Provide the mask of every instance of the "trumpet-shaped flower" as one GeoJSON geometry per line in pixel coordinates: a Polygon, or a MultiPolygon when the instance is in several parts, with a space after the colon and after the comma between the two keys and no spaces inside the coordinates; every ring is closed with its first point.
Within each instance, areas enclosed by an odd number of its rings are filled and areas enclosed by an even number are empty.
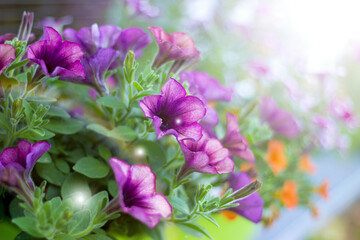
{"type": "Polygon", "coordinates": [[[197,121],[201,119],[205,115],[206,111],[203,103],[199,98],[192,96],[186,96],[186,92],[183,86],[174,79],[170,78],[167,83],[165,83],[161,90],[161,95],[153,95],[145,97],[144,99],[140,101],[140,106],[146,117],[153,119],[156,133],[158,139],[171,134],[175,136],[179,141],[187,139],[198,141],[202,135],[202,127],[197,121]]]}
{"type": "Polygon", "coordinates": [[[64,30],[63,34],[65,38],[71,41],[78,43],[87,54],[91,55],[100,49],[105,48],[110,48],[120,52],[121,59],[122,63],[117,63],[115,67],[121,65],[125,59],[128,51],[131,50],[135,53],[135,57],[137,58],[142,56],[142,51],[151,41],[150,35],[140,28],[128,28],[123,30],[115,25],[105,25],[100,27],[96,24],[93,24],[91,28],[87,27],[82,28],[78,32],[73,29],[69,28],[64,30]]]}
{"type": "Polygon", "coordinates": [[[84,53],[83,52],[78,44],[73,42],[63,41],[61,35],[54,29],[50,27],[44,27],[44,33],[43,40],[36,42],[29,46],[27,58],[36,63],[39,64],[45,74],[46,75],[52,77],[58,76],[62,77],[79,78],[85,78],[85,72],[81,62],[84,53]]]}
{"type": "Polygon", "coordinates": [[[3,35],[0,35],[0,44],[4,44],[6,40],[7,41],[10,41],[16,37],[18,35],[11,33],[7,33],[3,35]]]}
{"type": "Polygon", "coordinates": [[[329,194],[328,195],[329,189],[328,191],[329,187],[329,182],[328,180],[324,180],[316,189],[317,193],[324,199],[326,200],[327,199],[329,194]]]}
{"type": "Polygon", "coordinates": [[[12,45],[8,44],[0,44],[0,75],[2,74],[5,69],[9,66],[12,61],[15,60],[15,49],[12,45]]]}
{"type": "Polygon", "coordinates": [[[30,174],[33,167],[38,159],[46,152],[51,148],[50,144],[43,142],[39,142],[32,144],[24,140],[19,140],[17,147],[12,147],[4,149],[0,156],[0,183],[6,186],[15,188],[19,186],[19,179],[25,180],[31,188],[34,188],[34,185],[31,179],[30,174]]]}
{"type": "Polygon", "coordinates": [[[223,145],[230,150],[231,154],[243,159],[251,163],[254,163],[255,159],[253,152],[252,152],[248,146],[248,143],[245,137],[241,135],[239,128],[237,117],[233,114],[229,113],[226,114],[227,118],[227,131],[225,137],[222,141],[223,145]]]}
{"type": "Polygon", "coordinates": [[[104,93],[109,93],[105,83],[105,75],[108,70],[110,66],[116,59],[120,54],[120,53],[112,49],[106,48],[102,49],[99,49],[97,52],[90,56],[85,56],[81,61],[85,71],[85,79],[69,78],[64,78],[64,80],[76,83],[83,84],[87,85],[93,88],[101,94],[104,93]]]}
{"type": "Polygon", "coordinates": [[[190,140],[184,140],[179,142],[185,157],[185,164],[181,171],[181,175],[184,174],[186,175],[194,171],[202,173],[214,174],[218,174],[229,173],[233,171],[234,167],[234,163],[229,157],[229,153],[228,149],[224,148],[219,140],[215,138],[210,138],[208,134],[204,130],[201,138],[198,142],[194,142],[190,140]]]}
{"type": "Polygon", "coordinates": [[[277,196],[286,208],[290,209],[295,207],[298,206],[299,202],[298,196],[297,185],[295,182],[288,180],[286,180],[282,188],[277,194],[277,196]]]}
{"type": "Polygon", "coordinates": [[[135,14],[142,15],[151,18],[157,17],[158,16],[160,11],[159,10],[157,7],[150,5],[149,0],[125,0],[128,5],[132,10],[135,14]]]}
{"type": "MultiPolygon", "coordinates": [[[[255,223],[257,223],[261,221],[263,211],[263,207],[264,203],[259,193],[255,192],[243,199],[237,201],[236,203],[239,203],[239,206],[227,210],[232,211],[255,223]]],[[[240,189],[251,183],[251,178],[244,173],[235,172],[230,175],[228,180],[230,188],[231,188],[235,191],[240,189]]]]}
{"type": "Polygon", "coordinates": [[[275,140],[270,140],[268,143],[268,150],[265,156],[265,158],[270,168],[275,175],[276,175],[282,172],[286,169],[287,165],[287,158],[286,156],[284,144],[282,142],[275,140]]]}
{"type": "Polygon", "coordinates": [[[284,136],[288,138],[295,138],[299,133],[299,128],[293,116],[289,112],[278,107],[274,100],[270,98],[263,98],[260,104],[260,112],[262,121],[268,123],[272,130],[276,133],[280,135],[284,136]]]}
{"type": "Polygon", "coordinates": [[[177,70],[182,67],[176,65],[182,65],[197,59],[199,58],[199,53],[195,46],[194,42],[189,35],[179,32],[175,32],[172,34],[167,33],[160,27],[148,27],[148,28],[157,42],[159,49],[158,53],[154,61],[153,66],[154,68],[158,68],[167,62],[174,60],[179,61],[173,64],[177,70]]]}
{"type": "Polygon", "coordinates": [[[299,164],[298,166],[301,171],[304,172],[311,174],[314,174],[316,171],[316,167],[313,162],[310,156],[308,155],[304,155],[300,157],[299,164]]]}
{"type": "Polygon", "coordinates": [[[165,218],[169,217],[172,211],[172,207],[167,200],[162,194],[156,192],[156,177],[148,165],[133,165],[131,166],[127,163],[121,160],[112,157],[109,161],[114,173],[118,185],[119,191],[118,196],[116,200],[119,201],[120,207],[123,212],[127,213],[152,228],[158,224],[161,217],[165,218]]]}

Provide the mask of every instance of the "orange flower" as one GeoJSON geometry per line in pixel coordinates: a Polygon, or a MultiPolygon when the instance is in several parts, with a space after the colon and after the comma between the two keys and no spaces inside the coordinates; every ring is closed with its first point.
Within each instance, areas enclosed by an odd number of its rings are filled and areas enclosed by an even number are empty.
{"type": "Polygon", "coordinates": [[[287,166],[287,160],[285,152],[285,148],[283,143],[279,141],[275,140],[270,140],[268,143],[268,150],[265,157],[268,164],[274,174],[276,175],[285,170],[287,166]]]}
{"type": "Polygon", "coordinates": [[[290,209],[296,207],[298,204],[298,200],[297,185],[295,182],[288,180],[287,182],[286,180],[282,188],[277,194],[277,196],[286,208],[290,209]]]}
{"type": "Polygon", "coordinates": [[[320,185],[321,186],[318,186],[316,190],[319,195],[324,199],[326,200],[328,197],[328,190],[329,184],[328,180],[324,180],[320,185]]]}
{"type": "Polygon", "coordinates": [[[314,205],[310,205],[310,209],[314,218],[317,218],[319,216],[319,212],[318,208],[314,205]]]}
{"type": "Polygon", "coordinates": [[[236,219],[238,216],[237,214],[231,211],[225,210],[219,212],[221,212],[221,213],[226,219],[231,221],[236,219]]]}
{"type": "Polygon", "coordinates": [[[314,174],[316,171],[316,167],[312,161],[311,157],[308,155],[304,155],[300,158],[299,165],[300,166],[298,166],[301,171],[311,174],[314,174]]]}

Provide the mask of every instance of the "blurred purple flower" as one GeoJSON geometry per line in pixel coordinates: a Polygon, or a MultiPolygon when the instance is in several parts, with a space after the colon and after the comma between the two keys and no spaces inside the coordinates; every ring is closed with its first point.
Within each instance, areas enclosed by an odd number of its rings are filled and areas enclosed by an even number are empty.
{"type": "Polygon", "coordinates": [[[63,42],[60,34],[54,29],[50,27],[44,27],[44,40],[39,41],[34,43],[30,45],[27,54],[27,58],[36,63],[40,65],[42,69],[46,76],[54,77],[56,76],[74,78],[85,78],[85,72],[83,67],[80,61],[84,54],[79,45],[76,43],[65,41],[63,42]]]}
{"type": "Polygon", "coordinates": [[[125,213],[127,213],[147,225],[148,227],[153,228],[159,223],[160,217],[167,218],[172,214],[172,208],[167,199],[161,194],[156,192],[156,177],[148,165],[133,165],[131,166],[127,163],[116,158],[111,158],[109,161],[114,173],[118,185],[119,191],[116,201],[119,202],[121,210],[125,213]]]}
{"type": "Polygon", "coordinates": [[[247,68],[254,77],[258,78],[267,77],[270,73],[270,69],[264,62],[257,60],[253,60],[248,63],[247,68]]]}
{"type": "Polygon", "coordinates": [[[46,152],[51,148],[50,144],[43,142],[39,142],[32,144],[24,140],[20,140],[17,147],[13,147],[4,149],[0,156],[0,183],[6,186],[10,187],[15,188],[19,187],[19,180],[25,180],[31,189],[34,189],[34,185],[31,179],[30,174],[34,165],[39,158],[46,152]]]}
{"type": "Polygon", "coordinates": [[[64,17],[56,18],[58,19],[51,17],[47,17],[40,21],[37,25],[41,28],[46,27],[50,27],[54,28],[57,32],[61,33],[63,31],[63,27],[72,23],[73,21],[73,17],[71,16],[62,16],[64,17]]]}
{"type": "Polygon", "coordinates": [[[227,113],[226,115],[227,119],[227,131],[225,136],[222,142],[224,146],[225,147],[230,150],[231,154],[243,159],[253,164],[255,161],[255,157],[253,153],[248,146],[248,143],[245,137],[241,135],[239,128],[238,121],[237,117],[231,113],[227,113]]]}
{"type": "MultiPolygon", "coordinates": [[[[16,59],[15,52],[16,49],[11,45],[9,44],[0,44],[0,76],[6,68],[10,65],[12,61],[16,59]]],[[[0,85],[1,87],[1,82],[0,85]]]]}
{"type": "Polygon", "coordinates": [[[164,85],[161,90],[161,95],[153,95],[145,97],[144,99],[140,101],[140,106],[146,117],[153,119],[154,125],[158,140],[164,136],[172,134],[180,141],[181,140],[190,139],[197,142],[202,136],[202,127],[197,121],[204,117],[206,110],[203,103],[199,98],[192,96],[186,96],[186,92],[183,86],[174,79],[170,78],[164,85]]]}
{"type": "Polygon", "coordinates": [[[198,51],[195,46],[194,42],[189,35],[179,32],[175,32],[171,34],[166,33],[161,27],[148,27],[159,47],[158,53],[154,61],[153,66],[154,68],[158,68],[165,63],[170,61],[175,60],[172,69],[176,71],[180,69],[184,65],[190,64],[192,62],[197,60],[200,56],[198,51]]]}
{"type": "Polygon", "coordinates": [[[194,171],[202,173],[214,174],[218,174],[229,173],[233,171],[234,167],[234,163],[229,157],[229,150],[223,147],[221,143],[218,139],[214,138],[210,138],[208,134],[204,130],[201,139],[197,142],[195,142],[188,140],[179,141],[180,146],[184,154],[185,158],[185,163],[181,171],[180,176],[182,177],[194,171]]]}
{"type": "Polygon", "coordinates": [[[274,100],[265,96],[261,101],[260,106],[260,113],[262,121],[268,123],[272,130],[276,133],[284,136],[288,138],[295,138],[299,133],[299,128],[293,116],[289,112],[278,107],[274,100]]]}
{"type": "Polygon", "coordinates": [[[158,16],[160,11],[159,10],[158,8],[153,6],[149,4],[149,0],[125,0],[128,5],[132,10],[134,13],[138,15],[142,15],[148,17],[153,18],[158,16]]]}
{"type": "Polygon", "coordinates": [[[65,38],[69,40],[77,43],[81,45],[82,49],[89,55],[93,54],[100,49],[105,48],[110,48],[120,52],[120,58],[121,62],[117,63],[114,67],[120,66],[124,61],[129,50],[134,51],[136,59],[137,58],[142,56],[142,50],[151,42],[151,38],[145,31],[140,28],[129,28],[122,30],[118,27],[114,25],[105,25],[100,27],[96,24],[93,24],[91,28],[85,27],[79,30],[78,32],[73,29],[69,28],[64,30],[63,34],[65,38]]]}
{"type": "Polygon", "coordinates": [[[7,41],[10,41],[16,37],[18,35],[11,33],[7,33],[3,35],[0,35],[0,44],[4,44],[6,40],[7,41]]]}
{"type": "Polygon", "coordinates": [[[75,83],[88,85],[93,88],[102,95],[104,94],[108,94],[108,89],[106,85],[104,77],[110,66],[116,59],[120,54],[120,53],[112,49],[108,48],[99,49],[99,50],[91,56],[85,56],[81,62],[84,68],[85,72],[85,79],[73,78],[63,78],[63,80],[75,83]]]}
{"type": "MultiPolygon", "coordinates": [[[[237,201],[236,203],[239,203],[239,206],[227,210],[232,211],[255,223],[259,223],[261,220],[263,211],[263,207],[264,203],[259,193],[255,192],[243,199],[237,201]]],[[[251,178],[244,173],[235,172],[230,175],[228,180],[229,182],[229,187],[235,191],[240,189],[251,183],[251,178]]]]}
{"type": "Polygon", "coordinates": [[[352,128],[356,128],[358,125],[358,120],[354,114],[352,102],[348,99],[344,100],[345,99],[336,99],[331,102],[330,107],[330,112],[336,117],[345,123],[348,127],[352,128]]]}

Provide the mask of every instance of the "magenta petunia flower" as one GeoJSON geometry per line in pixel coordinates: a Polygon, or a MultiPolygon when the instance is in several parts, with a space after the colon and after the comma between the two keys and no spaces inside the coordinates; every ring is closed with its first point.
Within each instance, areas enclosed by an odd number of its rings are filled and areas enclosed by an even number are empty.
{"type": "Polygon", "coordinates": [[[27,54],[27,58],[41,66],[43,72],[48,76],[53,77],[58,76],[62,77],[79,78],[85,78],[85,72],[83,67],[80,61],[84,54],[79,45],[76,43],[65,41],[63,43],[61,35],[57,31],[50,27],[44,27],[44,36],[43,40],[36,42],[29,46],[27,54]]]}
{"type": "Polygon", "coordinates": [[[176,65],[183,65],[188,63],[194,61],[199,58],[199,53],[195,46],[194,42],[189,35],[179,32],[175,32],[171,34],[166,33],[161,27],[147,27],[150,31],[155,39],[159,47],[158,53],[154,61],[153,66],[154,68],[158,68],[165,63],[170,61],[175,60],[175,62],[172,68],[176,68],[176,71],[182,67],[176,65]]]}
{"type": "Polygon", "coordinates": [[[11,33],[7,33],[3,35],[0,35],[0,44],[4,44],[6,40],[7,41],[10,41],[16,37],[18,35],[11,33]]]}
{"type": "Polygon", "coordinates": [[[63,31],[63,27],[72,23],[73,21],[73,17],[71,16],[64,16],[59,18],[47,17],[40,21],[37,25],[41,28],[46,27],[50,27],[54,28],[57,32],[61,33],[63,31]]]}
{"type": "Polygon", "coordinates": [[[12,61],[16,59],[15,52],[16,49],[11,45],[9,44],[0,44],[0,76],[6,68],[10,65],[12,61]]]}
{"type": "Polygon", "coordinates": [[[19,178],[26,181],[30,188],[34,189],[34,185],[31,179],[30,173],[37,160],[46,152],[50,149],[51,145],[46,142],[39,142],[32,144],[24,140],[20,140],[17,147],[9,148],[4,149],[0,156],[0,183],[6,186],[15,188],[18,187],[19,178]]]}
{"type": "Polygon", "coordinates": [[[105,75],[108,70],[110,66],[116,59],[120,54],[120,53],[112,49],[108,48],[103,48],[105,49],[100,49],[95,53],[93,55],[84,57],[81,62],[84,68],[85,72],[85,79],[73,78],[63,78],[63,80],[76,83],[83,84],[87,85],[95,89],[98,93],[103,94],[108,94],[108,89],[105,83],[105,75]]]}
{"type": "Polygon", "coordinates": [[[266,122],[271,128],[274,132],[280,135],[284,136],[288,138],[295,138],[299,133],[299,128],[293,116],[289,112],[278,107],[275,101],[270,98],[266,97],[261,100],[260,107],[260,113],[262,121],[266,122]]]}
{"type": "Polygon", "coordinates": [[[123,61],[124,61],[129,50],[134,51],[136,59],[137,58],[142,56],[142,51],[151,41],[150,35],[140,28],[129,28],[122,30],[118,27],[114,25],[105,25],[100,27],[96,24],[93,24],[91,28],[85,27],[79,30],[78,32],[73,29],[69,28],[64,30],[63,34],[65,38],[69,40],[77,43],[81,45],[82,49],[89,55],[93,54],[100,49],[105,48],[110,48],[120,52],[121,61],[114,65],[112,68],[122,65],[123,61]]]}
{"type": "Polygon", "coordinates": [[[358,120],[354,113],[353,109],[353,105],[350,99],[334,99],[331,103],[329,109],[330,107],[330,113],[345,123],[348,127],[353,128],[355,128],[359,125],[358,120]]]}
{"type": "Polygon", "coordinates": [[[153,120],[158,140],[164,136],[172,134],[180,141],[181,140],[189,139],[197,142],[202,137],[202,127],[197,121],[204,117],[206,110],[203,103],[199,98],[192,96],[186,96],[186,92],[183,86],[174,79],[170,78],[164,85],[161,90],[161,95],[153,95],[145,97],[144,99],[140,101],[140,106],[146,117],[153,119],[153,120]]]}
{"type": "Polygon", "coordinates": [[[187,82],[189,85],[189,92],[193,95],[198,97],[206,103],[213,101],[225,101],[227,102],[231,100],[232,94],[231,90],[224,87],[219,83],[217,79],[214,78],[203,72],[195,71],[191,71],[187,72],[180,72],[180,82],[182,83],[187,82]]]}
{"type": "Polygon", "coordinates": [[[172,214],[172,208],[167,199],[161,194],[156,192],[156,177],[148,165],[133,165],[131,166],[127,163],[116,158],[111,158],[109,161],[114,173],[118,185],[119,191],[117,199],[119,202],[121,210],[142,222],[151,228],[155,227],[159,223],[160,217],[167,218],[172,214]]]}
{"type": "Polygon", "coordinates": [[[225,136],[223,140],[222,141],[223,145],[230,150],[231,154],[243,159],[251,163],[255,163],[255,158],[253,153],[248,146],[248,143],[245,137],[241,135],[239,128],[238,121],[237,117],[231,113],[227,113],[226,115],[227,119],[227,131],[225,136]]]}
{"type": "Polygon", "coordinates": [[[195,142],[188,140],[179,141],[180,146],[184,154],[185,158],[185,164],[182,169],[180,175],[186,175],[194,171],[202,173],[215,174],[220,174],[229,173],[233,171],[234,167],[234,163],[229,157],[229,150],[223,147],[221,143],[218,139],[214,138],[210,138],[208,134],[204,130],[201,139],[197,142],[195,142]]]}
{"type": "Polygon", "coordinates": [[[135,14],[140,15],[142,15],[148,17],[153,18],[158,16],[160,11],[159,10],[158,8],[153,6],[149,4],[149,0],[125,0],[125,1],[135,14]]]}
{"type": "MultiPolygon", "coordinates": [[[[243,199],[237,201],[236,203],[239,203],[239,206],[227,210],[232,211],[255,223],[257,223],[261,221],[263,211],[263,207],[264,203],[259,193],[255,192],[243,199]]],[[[228,180],[230,187],[235,191],[240,189],[251,183],[251,178],[244,173],[235,172],[230,175],[228,180]]]]}

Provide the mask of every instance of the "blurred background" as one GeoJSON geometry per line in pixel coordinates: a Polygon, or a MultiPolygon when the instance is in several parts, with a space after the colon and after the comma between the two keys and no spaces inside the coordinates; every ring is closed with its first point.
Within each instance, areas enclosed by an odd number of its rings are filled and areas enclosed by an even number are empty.
{"type": "Polygon", "coordinates": [[[76,29],[96,23],[100,25],[109,23],[118,25],[123,28],[134,26],[146,27],[150,25],[163,27],[168,32],[180,31],[188,33],[194,39],[201,54],[201,61],[197,69],[204,70],[235,90],[237,97],[245,101],[260,95],[271,95],[293,112],[300,121],[314,132],[324,150],[317,150],[314,155],[318,173],[313,178],[314,184],[325,178],[330,182],[329,197],[326,201],[315,199],[318,213],[316,217],[307,209],[298,208],[284,212],[269,228],[258,224],[252,239],[291,239],[318,239],[360,239],[360,136],[356,120],[360,110],[360,30],[358,26],[360,19],[360,1],[356,0],[174,0],[136,0],[141,7],[136,9],[130,2],[135,1],[112,0],[0,0],[0,35],[11,32],[16,34],[24,10],[34,12],[36,26],[33,32],[41,37],[42,20],[48,17],[62,20],[57,24],[76,29]],[[329,108],[337,103],[346,115],[339,119],[331,116],[329,108]],[[319,115],[328,118],[330,127],[312,124],[319,115]]]}

